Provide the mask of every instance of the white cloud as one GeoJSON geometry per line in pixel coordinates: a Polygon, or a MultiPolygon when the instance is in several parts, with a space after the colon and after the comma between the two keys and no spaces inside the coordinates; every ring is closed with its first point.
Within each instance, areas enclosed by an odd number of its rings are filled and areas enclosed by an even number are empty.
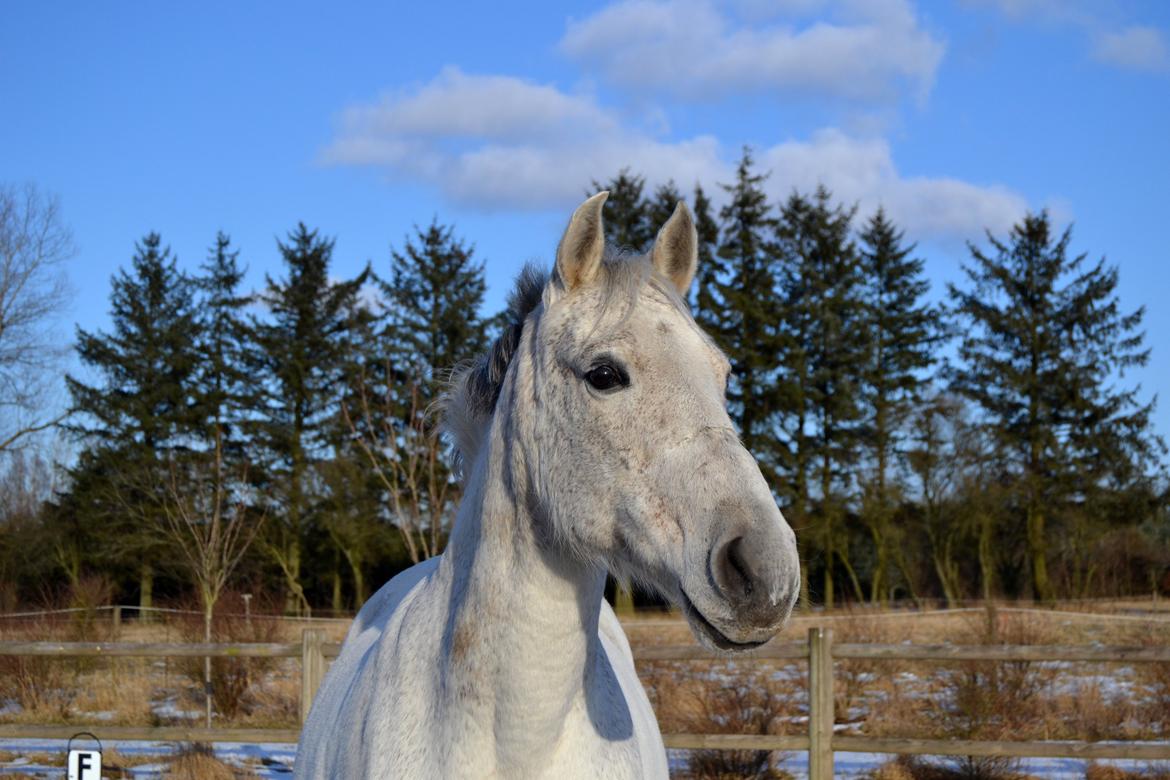
{"type": "Polygon", "coordinates": [[[1055,22],[1076,21],[1083,18],[1083,12],[1073,0],[963,0],[964,5],[992,7],[1007,16],[1017,20],[1029,17],[1055,22]]]}
{"type": "Polygon", "coordinates": [[[717,9],[709,0],[626,0],[610,6],[585,19],[571,22],[561,43],[562,51],[580,62],[596,67],[607,80],[626,89],[664,91],[683,97],[711,98],[730,92],[800,92],[871,101],[893,100],[907,87],[921,100],[928,95],[944,51],[944,44],[922,28],[905,0],[854,0],[838,3],[837,22],[817,21],[804,26],[744,24],[717,9]]]}
{"type": "MultiPolygon", "coordinates": [[[[378,168],[390,176],[435,186],[452,202],[484,210],[569,208],[578,203],[593,179],[605,180],[624,166],[644,175],[652,186],[673,179],[686,192],[698,181],[718,197],[717,183],[731,181],[739,148],[724,148],[716,138],[704,135],[674,140],[632,126],[588,96],[566,94],[554,87],[503,76],[474,76],[449,68],[421,88],[344,111],[337,139],[322,153],[325,162],[378,168]]],[[[880,203],[914,236],[978,237],[986,227],[1001,232],[1017,220],[1027,206],[1023,198],[1005,188],[981,186],[950,178],[904,177],[897,171],[889,144],[880,138],[860,138],[829,128],[805,140],[787,140],[756,151],[760,168],[773,171],[766,184],[773,199],[785,198],[793,188],[807,192],[822,182],[845,202],[857,201],[866,213],[880,203]]]]}
{"type": "Polygon", "coordinates": [[[880,205],[913,236],[976,238],[986,229],[1002,233],[1023,215],[1029,205],[1023,197],[1004,187],[978,185],[948,177],[903,177],[897,171],[889,144],[881,139],[856,139],[834,129],[817,132],[809,141],[785,141],[763,151],[759,158],[761,165],[773,171],[767,186],[773,199],[785,197],[793,188],[806,193],[822,183],[841,201],[858,203],[862,214],[871,213],[880,205]]]}
{"type": "Polygon", "coordinates": [[[1166,71],[1170,66],[1170,54],[1161,31],[1156,28],[1147,26],[1130,26],[1116,32],[1100,34],[1094,42],[1093,54],[1096,59],[1114,65],[1135,70],[1154,71],[1166,71]]]}
{"type": "Polygon", "coordinates": [[[1157,72],[1170,71],[1170,53],[1163,32],[1155,27],[1137,24],[1114,29],[1115,23],[1104,18],[1110,9],[1106,6],[1086,0],[965,0],[967,5],[992,7],[1014,21],[1034,20],[1046,24],[1071,26],[1080,30],[1090,42],[1092,55],[1097,61],[1132,70],[1157,72]]]}
{"type": "Polygon", "coordinates": [[[500,140],[536,139],[553,135],[590,133],[611,129],[611,119],[588,98],[566,95],[555,88],[511,77],[467,75],[455,67],[446,67],[433,80],[415,92],[386,96],[375,105],[351,107],[342,117],[343,124],[368,127],[383,133],[405,136],[434,138],[485,137],[500,140]],[[452,111],[456,105],[463,110],[452,111]]]}
{"type": "Polygon", "coordinates": [[[593,178],[605,177],[626,165],[635,165],[651,179],[664,181],[672,175],[679,181],[707,180],[720,175],[717,141],[707,135],[670,143],[623,125],[618,116],[601,108],[591,97],[565,94],[553,87],[506,76],[476,76],[449,67],[415,92],[385,97],[373,104],[351,107],[342,114],[340,134],[321,156],[326,163],[377,166],[394,174],[436,184],[452,201],[485,209],[513,208],[536,209],[575,203],[593,178]]]}

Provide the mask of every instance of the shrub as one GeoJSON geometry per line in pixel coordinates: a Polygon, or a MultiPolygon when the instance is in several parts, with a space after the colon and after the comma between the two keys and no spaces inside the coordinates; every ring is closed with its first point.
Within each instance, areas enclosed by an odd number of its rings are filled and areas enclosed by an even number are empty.
{"type": "MultiPolygon", "coordinates": [[[[260,657],[244,658],[212,657],[211,662],[211,678],[212,700],[214,711],[224,718],[230,719],[249,712],[251,708],[250,690],[260,678],[274,667],[277,659],[260,657]]],[[[217,605],[212,623],[212,641],[228,643],[240,642],[265,643],[280,641],[280,622],[261,615],[255,615],[250,619],[244,618],[244,601],[239,593],[225,593],[217,605]]],[[[204,627],[202,615],[188,613],[174,616],[171,621],[184,642],[200,642],[204,641],[204,627]]],[[[180,670],[202,690],[204,682],[204,658],[193,657],[178,660],[180,670]]]]}
{"type": "Polygon", "coordinates": [[[193,743],[181,748],[169,764],[163,776],[167,780],[234,780],[237,776],[230,767],[217,759],[211,746],[203,743],[193,743]]]}
{"type": "MultiPolygon", "coordinates": [[[[653,674],[649,686],[654,690],[660,725],[664,732],[723,734],[783,734],[796,711],[795,697],[769,678],[767,665],[752,661],[751,671],[743,670],[732,665],[713,665],[707,675],[695,676],[688,670],[679,675],[667,668],[659,668],[653,674]]],[[[783,756],[777,751],[739,750],[696,750],[690,752],[686,777],[705,780],[722,780],[730,778],[753,778],[775,780],[791,776],[775,768],[783,756]]]]}

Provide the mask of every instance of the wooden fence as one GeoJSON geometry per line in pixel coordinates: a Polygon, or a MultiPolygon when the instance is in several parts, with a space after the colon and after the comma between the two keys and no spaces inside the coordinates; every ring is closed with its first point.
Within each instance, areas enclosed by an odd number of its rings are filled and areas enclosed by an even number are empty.
{"type": "MultiPolygon", "coordinates": [[[[1170,760],[1170,743],[946,740],[834,735],[834,661],[841,659],[961,661],[1115,662],[1119,663],[1170,662],[1170,646],[1163,646],[987,645],[833,644],[831,628],[817,627],[809,630],[807,642],[770,643],[744,656],[764,660],[804,660],[808,662],[809,717],[807,735],[663,734],[667,748],[688,749],[808,751],[811,780],[832,779],[834,751],[957,756],[1058,757],[1093,759],[1126,758],[1148,760],[1170,760]]],[[[304,629],[301,643],[113,643],[0,641],[0,655],[55,657],[256,657],[301,658],[301,722],[305,719],[327,667],[326,660],[337,656],[341,644],[328,642],[322,629],[304,629]]],[[[300,732],[295,729],[212,729],[189,727],[131,727],[86,725],[106,739],[203,741],[296,742],[300,732]]],[[[696,645],[641,647],[634,652],[636,660],[657,661],[715,660],[719,657],[696,645]]],[[[77,731],[78,725],[0,724],[0,738],[67,738],[77,731]]]]}

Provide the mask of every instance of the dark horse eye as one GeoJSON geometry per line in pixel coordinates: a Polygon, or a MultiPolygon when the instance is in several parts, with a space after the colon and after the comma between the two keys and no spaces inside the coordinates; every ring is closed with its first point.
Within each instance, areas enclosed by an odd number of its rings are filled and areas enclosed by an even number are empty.
{"type": "Polygon", "coordinates": [[[594,389],[601,391],[611,391],[625,384],[623,377],[616,368],[608,364],[601,364],[591,369],[585,374],[585,378],[594,389]]]}

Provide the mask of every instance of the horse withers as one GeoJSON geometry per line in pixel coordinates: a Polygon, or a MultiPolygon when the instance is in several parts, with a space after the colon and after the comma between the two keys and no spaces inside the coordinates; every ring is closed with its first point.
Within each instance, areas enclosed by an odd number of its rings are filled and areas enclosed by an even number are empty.
{"type": "Polygon", "coordinates": [[[551,276],[526,268],[510,300],[511,325],[475,366],[457,374],[445,400],[445,424],[463,463],[464,493],[445,553],[395,576],[361,609],[313,704],[294,765],[297,778],[545,777],[626,778],[668,776],[663,741],[619,622],[603,597],[606,572],[657,590],[681,608],[700,643],[728,654],[756,647],[771,638],[787,619],[800,588],[795,540],[751,454],[740,444],[724,405],[730,364],[690,316],[684,299],[696,271],[697,237],[689,211],[681,202],[646,256],[625,256],[604,246],[601,192],[577,208],[560,243],[551,276]]]}

